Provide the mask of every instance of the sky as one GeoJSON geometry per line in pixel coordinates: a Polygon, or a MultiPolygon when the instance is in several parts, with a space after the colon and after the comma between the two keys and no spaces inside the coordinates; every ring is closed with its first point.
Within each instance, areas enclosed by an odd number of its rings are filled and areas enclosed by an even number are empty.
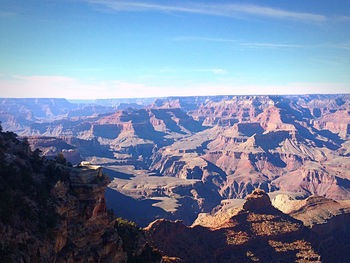
{"type": "Polygon", "coordinates": [[[273,0],[244,0],[194,1],[104,0],[0,0],[0,97],[54,97],[72,99],[127,98],[138,97],[270,94],[350,93],[350,0],[309,0],[305,1],[273,0]]]}

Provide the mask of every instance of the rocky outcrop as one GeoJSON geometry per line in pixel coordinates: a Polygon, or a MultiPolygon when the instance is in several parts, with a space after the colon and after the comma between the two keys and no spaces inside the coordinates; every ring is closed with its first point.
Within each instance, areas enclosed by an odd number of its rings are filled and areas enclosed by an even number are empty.
{"type": "Polygon", "coordinates": [[[247,196],[246,201],[243,206],[243,208],[244,210],[253,211],[265,210],[271,208],[272,206],[269,196],[264,191],[260,189],[255,189],[251,194],[247,196]]]}
{"type": "MultiPolygon", "coordinates": [[[[136,226],[132,227],[134,233],[133,237],[124,234],[123,239],[119,233],[124,231],[125,227],[119,225],[113,214],[107,212],[104,195],[109,179],[102,171],[102,167],[87,166],[73,167],[67,166],[63,157],[57,158],[56,161],[42,158],[37,151],[31,152],[27,141],[18,141],[14,133],[0,131],[0,236],[0,262],[136,262],[160,262],[160,257],[146,244],[142,233],[136,226]]],[[[130,228],[127,223],[126,227],[130,228]]]]}
{"type": "MultiPolygon", "coordinates": [[[[348,243],[348,239],[350,235],[350,204],[348,200],[339,200],[337,201],[320,196],[305,197],[302,193],[284,192],[270,194],[273,206],[288,215],[300,221],[307,229],[302,235],[305,239],[309,240],[321,256],[322,262],[346,262],[349,255],[350,247],[348,243]]],[[[200,214],[192,226],[200,225],[209,228],[218,227],[222,225],[233,217],[239,214],[243,207],[249,205],[253,211],[265,207],[263,210],[269,209],[269,203],[266,195],[260,190],[255,190],[252,194],[247,197],[248,201],[243,204],[242,200],[237,199],[223,200],[219,206],[214,209],[209,213],[204,213],[200,214]]]]}
{"type": "Polygon", "coordinates": [[[108,216],[104,198],[104,194],[106,187],[109,182],[108,177],[102,174],[102,168],[88,167],[81,167],[70,171],[70,184],[57,183],[51,191],[53,198],[64,200],[56,209],[57,213],[64,220],[60,220],[61,227],[58,228],[58,240],[56,240],[57,251],[58,257],[52,261],[61,262],[69,261],[70,258],[74,258],[75,262],[94,261],[117,262],[123,262],[127,261],[127,256],[122,246],[122,241],[118,233],[114,229],[114,222],[108,216]],[[69,196],[73,194],[75,198],[69,196]],[[66,233],[62,237],[61,233],[66,233]]]}
{"type": "Polygon", "coordinates": [[[186,227],[181,221],[172,222],[164,220],[158,220],[150,224],[146,229],[148,240],[163,253],[176,258],[182,262],[294,262],[321,262],[321,257],[313,243],[308,240],[308,231],[300,221],[296,220],[289,216],[284,214],[272,206],[269,198],[263,190],[255,190],[248,198],[241,210],[224,222],[219,224],[205,227],[198,225],[190,227],[186,227]]]}

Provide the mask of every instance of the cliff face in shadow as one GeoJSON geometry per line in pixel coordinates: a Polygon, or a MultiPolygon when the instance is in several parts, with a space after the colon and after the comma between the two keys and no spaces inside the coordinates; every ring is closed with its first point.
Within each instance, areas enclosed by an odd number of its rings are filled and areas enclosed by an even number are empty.
{"type": "Polygon", "coordinates": [[[147,245],[142,232],[134,225],[126,221],[116,220],[113,214],[108,213],[105,202],[104,193],[109,180],[102,172],[101,168],[95,166],[69,167],[62,156],[52,160],[47,160],[39,156],[39,151],[31,151],[26,141],[19,141],[14,133],[0,131],[0,262],[139,262],[160,262],[160,256],[147,245]]]}
{"type": "MultiPolygon", "coordinates": [[[[331,218],[322,224],[316,224],[312,227],[307,227],[300,221],[284,213],[272,206],[270,199],[263,190],[256,189],[247,198],[242,207],[225,220],[219,220],[203,221],[205,225],[197,224],[190,227],[186,226],[180,221],[171,222],[163,219],[154,221],[146,229],[147,237],[151,244],[170,257],[168,262],[346,262],[350,255],[348,242],[349,232],[349,214],[342,214],[331,218]]],[[[310,217],[309,213],[304,211],[308,209],[305,205],[298,213],[305,213],[303,218],[310,217]]],[[[316,212],[311,211],[314,207],[309,211],[314,218],[316,212]]],[[[318,210],[322,210],[321,206],[318,210]]]]}
{"type": "Polygon", "coordinates": [[[350,202],[347,200],[334,200],[319,196],[311,196],[304,200],[294,200],[285,195],[277,195],[274,200],[274,205],[277,207],[286,211],[294,218],[302,221],[304,225],[310,228],[313,240],[317,243],[320,251],[322,251],[322,258],[324,262],[347,262],[349,257],[350,245],[348,241],[350,237],[350,202]]]}
{"type": "Polygon", "coordinates": [[[205,227],[198,225],[191,227],[187,227],[180,222],[173,222],[162,220],[158,220],[150,224],[146,229],[148,238],[153,245],[168,255],[173,257],[177,257],[180,262],[321,262],[321,257],[311,242],[307,240],[307,235],[308,231],[303,225],[301,221],[296,220],[280,211],[272,206],[269,198],[263,190],[255,190],[248,198],[242,209],[238,213],[219,225],[213,225],[210,227],[205,227]]]}

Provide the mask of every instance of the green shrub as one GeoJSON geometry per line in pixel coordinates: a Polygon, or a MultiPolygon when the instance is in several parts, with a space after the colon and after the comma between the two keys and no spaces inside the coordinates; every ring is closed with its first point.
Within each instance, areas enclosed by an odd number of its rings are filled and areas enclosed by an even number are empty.
{"type": "Polygon", "coordinates": [[[142,231],[135,223],[119,217],[115,221],[114,227],[117,231],[118,233],[121,237],[123,241],[123,249],[128,252],[130,252],[135,249],[137,244],[136,244],[135,240],[137,240],[139,235],[141,235],[142,231]]]}

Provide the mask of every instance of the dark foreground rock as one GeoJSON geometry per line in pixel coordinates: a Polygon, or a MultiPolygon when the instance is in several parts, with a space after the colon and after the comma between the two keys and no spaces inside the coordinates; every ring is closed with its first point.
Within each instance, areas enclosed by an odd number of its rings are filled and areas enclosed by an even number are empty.
{"type": "Polygon", "coordinates": [[[53,160],[47,160],[39,156],[39,151],[31,151],[26,141],[19,141],[14,133],[0,131],[0,262],[160,262],[160,256],[146,243],[142,231],[133,224],[116,218],[107,211],[104,197],[104,193],[109,180],[107,176],[103,174],[101,168],[92,166],[70,167],[62,156],[53,160]]]}

